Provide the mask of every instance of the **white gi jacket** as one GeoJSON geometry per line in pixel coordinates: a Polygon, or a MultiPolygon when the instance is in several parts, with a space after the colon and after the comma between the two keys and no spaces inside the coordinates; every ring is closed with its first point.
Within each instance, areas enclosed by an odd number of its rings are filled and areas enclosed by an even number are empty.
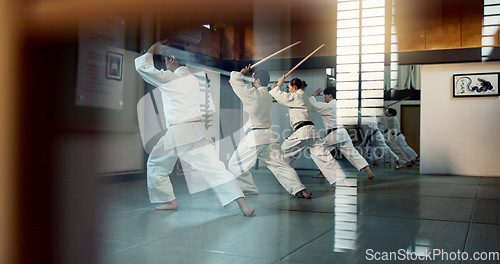
{"type": "Polygon", "coordinates": [[[408,155],[404,151],[401,147],[400,143],[398,142],[398,138],[396,134],[393,134],[394,130],[391,130],[391,126],[394,125],[394,124],[390,118],[386,116],[381,116],[378,120],[378,124],[379,128],[384,135],[387,144],[393,153],[398,157],[401,162],[405,163],[409,161],[410,159],[408,155]]]}
{"type": "Polygon", "coordinates": [[[405,139],[405,137],[401,132],[400,124],[399,119],[395,116],[390,116],[392,117],[387,117],[388,125],[389,129],[390,129],[394,132],[394,136],[397,137],[397,140],[403,151],[408,155],[408,159],[411,160],[417,159],[418,155],[407,143],[405,139]]]}
{"type": "Polygon", "coordinates": [[[173,188],[169,175],[173,170],[174,166],[178,159],[192,165],[193,171],[189,172],[184,171],[188,188],[191,193],[212,188],[222,204],[226,205],[239,198],[244,196],[233,174],[227,171],[224,164],[218,159],[218,155],[213,146],[210,138],[203,123],[200,105],[204,102],[205,94],[200,89],[200,81],[184,66],[177,68],[174,72],[170,71],[159,70],[154,67],[152,54],[147,53],[135,59],[136,70],[145,81],[157,87],[161,91],[167,130],[165,134],[153,148],[147,162],[147,176],[148,190],[151,202],[167,202],[175,199],[173,188]]]}
{"type": "Polygon", "coordinates": [[[389,127],[388,126],[388,121],[386,116],[378,116],[377,119],[377,125],[378,127],[384,135],[386,133],[389,127]]]}
{"type": "Polygon", "coordinates": [[[237,96],[239,97],[243,104],[243,111],[249,114],[249,122],[250,128],[259,128],[250,131],[246,136],[248,143],[255,146],[270,143],[279,142],[278,138],[271,129],[272,123],[270,117],[273,99],[269,93],[267,87],[262,86],[255,88],[247,84],[243,80],[244,75],[240,72],[235,71],[231,72],[230,81],[232,87],[237,96]]]}
{"type": "Polygon", "coordinates": [[[400,133],[400,125],[398,120],[397,117],[393,116],[389,117],[385,117],[387,118],[388,128],[394,132],[396,134],[400,133]]]}
{"type": "Polygon", "coordinates": [[[282,147],[285,160],[290,164],[300,155],[301,150],[308,149],[313,160],[330,184],[333,184],[346,178],[346,177],[339,164],[333,158],[330,152],[326,149],[325,142],[320,138],[320,134],[315,125],[310,125],[304,126],[297,130],[295,129],[302,121],[312,121],[311,110],[312,106],[305,92],[300,89],[294,93],[290,93],[282,92],[278,87],[276,87],[269,92],[279,103],[289,107],[290,124],[296,131],[283,142],[282,147]]]}
{"type": "Polygon", "coordinates": [[[282,152],[279,146],[279,140],[272,130],[270,115],[273,99],[269,93],[267,87],[262,86],[254,88],[244,82],[243,79],[244,76],[241,72],[231,71],[230,83],[234,91],[241,100],[243,104],[243,109],[249,116],[246,130],[252,128],[240,142],[237,149],[229,161],[228,167],[230,171],[239,176],[238,180],[243,191],[256,194],[259,192],[253,180],[250,168],[254,166],[257,158],[264,162],[280,183],[289,193],[293,195],[305,188],[295,170],[284,160],[282,152]]]}
{"type": "Polygon", "coordinates": [[[199,81],[189,70],[185,65],[178,68],[173,72],[169,70],[165,71],[156,69],[153,63],[153,55],[149,53],[145,54],[135,59],[136,70],[145,81],[159,88],[161,92],[166,122],[167,129],[165,140],[165,148],[167,149],[195,142],[203,138],[210,140],[210,138],[203,123],[197,121],[202,121],[202,114],[200,108],[200,98],[204,98],[204,94],[199,90],[199,81]]]}
{"type": "Polygon", "coordinates": [[[336,109],[336,98],[327,103],[325,102],[318,102],[314,96],[310,96],[309,99],[313,110],[322,116],[325,133],[330,129],[336,128],[336,130],[330,133],[325,137],[325,141],[331,144],[341,143],[349,140],[350,138],[348,134],[346,129],[344,129],[341,121],[337,118],[336,109]]]}
{"type": "MultiPolygon", "coordinates": [[[[277,102],[281,104],[289,107],[289,112],[290,124],[293,129],[299,124],[304,121],[312,121],[311,104],[308,98],[306,93],[301,89],[294,93],[285,92],[281,91],[279,87],[276,87],[269,92],[274,98],[275,98],[277,102]]],[[[315,126],[305,126],[300,129],[294,132],[293,136],[300,140],[310,139],[315,138],[321,138],[320,134],[318,130],[315,126]]]]}

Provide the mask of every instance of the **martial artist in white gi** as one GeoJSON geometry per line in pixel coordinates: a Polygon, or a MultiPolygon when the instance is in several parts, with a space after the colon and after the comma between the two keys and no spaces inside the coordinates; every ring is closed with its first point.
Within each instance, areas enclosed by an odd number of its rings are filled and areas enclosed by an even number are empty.
{"type": "Polygon", "coordinates": [[[311,105],[307,95],[303,90],[307,85],[297,78],[292,79],[288,85],[289,92],[284,92],[279,89],[284,82],[285,76],[282,76],[270,92],[277,102],[288,107],[289,111],[290,124],[294,131],[283,143],[281,147],[283,151],[285,160],[290,164],[305,150],[309,151],[311,157],[322,173],[332,186],[337,182],[345,180],[346,176],[340,166],[325,147],[325,143],[321,138],[319,131],[312,122],[311,105]]]}
{"type": "Polygon", "coordinates": [[[402,133],[400,127],[400,123],[397,117],[397,112],[398,111],[393,108],[390,108],[386,109],[385,114],[387,118],[388,124],[389,129],[392,130],[392,134],[397,136],[397,139],[399,144],[403,150],[409,157],[411,162],[414,163],[419,161],[419,156],[407,143],[405,139],[405,137],[402,133]]]}
{"type": "Polygon", "coordinates": [[[365,148],[370,150],[370,160],[373,160],[376,165],[381,157],[382,158],[387,161],[392,162],[393,159],[396,165],[395,169],[397,170],[403,168],[402,164],[400,163],[399,158],[389,147],[386,143],[384,136],[382,132],[379,128],[377,119],[374,115],[368,118],[364,118],[363,124],[365,128],[365,137],[362,143],[357,147],[361,149],[365,148]],[[381,154],[376,153],[381,151],[381,154]]]}
{"type": "MultiPolygon", "coordinates": [[[[324,139],[327,149],[331,152],[337,147],[340,151],[353,166],[359,171],[364,170],[368,175],[369,179],[375,178],[370,169],[368,162],[366,161],[354,147],[351,139],[347,131],[343,126],[341,120],[337,117],[336,110],[336,100],[334,97],[335,90],[331,87],[327,87],[324,91],[321,88],[316,90],[309,99],[313,110],[322,116],[323,123],[326,136],[324,139]],[[315,96],[319,96],[323,91],[325,102],[320,102],[316,100],[315,96]]],[[[320,177],[323,175],[319,175],[315,177],[320,177]]]]}
{"type": "Polygon", "coordinates": [[[244,198],[243,193],[233,174],[226,170],[224,164],[218,159],[218,155],[204,125],[201,121],[202,117],[198,99],[202,95],[198,85],[199,81],[189,70],[186,66],[181,65],[173,55],[165,57],[166,71],[155,69],[153,62],[153,54],[161,54],[162,42],[157,42],[143,55],[135,59],[136,70],[145,81],[157,87],[161,90],[167,128],[167,132],[154,147],[148,159],[147,166],[147,181],[150,200],[153,203],[165,203],[155,208],[159,210],[179,208],[169,176],[173,169],[178,158],[187,163],[198,172],[199,181],[208,184],[216,194],[221,203],[225,206],[236,200],[245,217],[253,214],[254,209],[249,207],[244,198]]]}
{"type": "Polygon", "coordinates": [[[393,135],[391,129],[390,129],[388,120],[386,116],[387,115],[383,115],[378,118],[378,124],[379,130],[383,133],[386,143],[395,155],[397,155],[399,159],[398,161],[403,164],[404,164],[409,167],[413,166],[410,162],[410,157],[406,153],[401,147],[397,139],[396,135],[393,135]]]}
{"type": "Polygon", "coordinates": [[[258,194],[258,189],[254,184],[250,170],[256,163],[257,158],[264,162],[279,182],[290,194],[295,195],[300,198],[310,198],[310,194],[306,190],[295,170],[284,160],[278,139],[271,128],[271,122],[270,115],[273,99],[268,91],[267,85],[270,79],[269,74],[265,71],[258,71],[253,74],[252,79],[253,87],[245,83],[243,79],[250,71],[250,64],[239,72],[235,71],[231,72],[230,83],[235,93],[243,103],[243,111],[249,115],[249,127],[245,129],[248,133],[239,143],[237,149],[233,154],[229,162],[228,168],[232,173],[236,175],[244,193],[249,194],[258,194]]]}

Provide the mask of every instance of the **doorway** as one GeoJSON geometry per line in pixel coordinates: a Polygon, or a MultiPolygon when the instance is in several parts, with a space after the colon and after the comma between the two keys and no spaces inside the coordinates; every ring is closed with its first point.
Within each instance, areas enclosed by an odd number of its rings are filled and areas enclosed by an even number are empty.
{"type": "Polygon", "coordinates": [[[405,137],[408,145],[418,154],[420,153],[420,105],[401,105],[401,115],[400,119],[401,125],[401,131],[405,137]]]}

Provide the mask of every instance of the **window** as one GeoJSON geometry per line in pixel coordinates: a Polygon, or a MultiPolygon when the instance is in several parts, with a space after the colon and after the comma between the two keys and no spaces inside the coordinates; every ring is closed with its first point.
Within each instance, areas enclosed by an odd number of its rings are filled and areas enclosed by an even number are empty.
{"type": "Polygon", "coordinates": [[[385,71],[386,19],[386,0],[339,0],[337,6],[337,65],[336,69],[337,101],[337,112],[344,125],[357,125],[361,123],[364,116],[383,115],[383,103],[385,71]]]}
{"type": "Polygon", "coordinates": [[[493,50],[493,46],[496,45],[496,35],[499,30],[500,26],[500,0],[484,0],[484,15],[482,33],[482,61],[487,61],[490,55],[493,50]]]}

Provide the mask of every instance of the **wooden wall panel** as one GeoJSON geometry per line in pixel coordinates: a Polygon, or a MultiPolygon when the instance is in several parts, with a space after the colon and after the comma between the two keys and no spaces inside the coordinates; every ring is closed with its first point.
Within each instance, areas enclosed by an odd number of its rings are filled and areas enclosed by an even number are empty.
{"type": "Polygon", "coordinates": [[[276,58],[304,57],[322,44],[326,45],[313,56],[327,56],[336,54],[336,1],[312,0],[309,1],[290,1],[277,6],[270,5],[265,11],[257,12],[256,15],[252,32],[245,32],[244,60],[258,60],[282,48],[300,40],[302,43],[288,51],[282,53],[276,58]]]}
{"type": "MultiPolygon", "coordinates": [[[[243,60],[243,56],[245,45],[245,27],[241,25],[220,25],[217,31],[222,31],[221,36],[221,51],[223,60],[237,60],[235,61],[243,60]]],[[[251,32],[251,26],[249,30],[251,32]]]]}
{"type": "Polygon", "coordinates": [[[433,7],[429,6],[428,9],[430,9],[426,17],[426,49],[446,49],[461,48],[461,12],[460,8],[452,4],[454,0],[441,0],[441,5],[437,5],[433,7]]]}
{"type": "Polygon", "coordinates": [[[425,50],[425,37],[426,33],[425,28],[425,16],[427,11],[424,7],[427,5],[418,2],[409,0],[403,0],[396,2],[395,13],[395,23],[397,32],[398,44],[398,51],[404,51],[425,50]]]}
{"type": "Polygon", "coordinates": [[[336,28],[331,26],[327,27],[323,25],[317,23],[307,22],[303,22],[292,26],[293,30],[291,34],[292,35],[291,40],[292,43],[300,40],[302,43],[292,49],[291,57],[304,57],[324,43],[325,45],[323,48],[316,52],[314,56],[321,56],[336,55],[336,41],[335,37],[331,37],[335,35],[336,28]]]}
{"type": "Polygon", "coordinates": [[[471,1],[469,2],[464,2],[461,11],[462,38],[461,40],[463,48],[475,47],[479,47],[483,44],[481,42],[482,28],[483,10],[483,6],[476,3],[478,1],[471,1]]]}
{"type": "Polygon", "coordinates": [[[241,56],[238,60],[249,60],[253,59],[254,55],[254,48],[253,50],[254,44],[254,39],[253,28],[249,27],[245,27],[243,31],[244,32],[243,43],[243,47],[242,51],[241,56]]]}
{"type": "Polygon", "coordinates": [[[500,31],[497,31],[496,36],[496,41],[497,41],[495,45],[500,46],[500,31]]]}
{"type": "Polygon", "coordinates": [[[477,47],[481,47],[481,29],[483,14],[483,1],[453,0],[424,0],[420,1],[406,0],[396,1],[395,21],[398,32],[398,43],[399,51],[408,51],[450,49],[477,47]]]}
{"type": "Polygon", "coordinates": [[[216,31],[208,29],[202,28],[201,29],[201,40],[198,46],[198,49],[200,53],[205,54],[211,56],[215,58],[219,58],[221,55],[221,45],[220,38],[221,40],[220,31],[216,31]]]}
{"type": "Polygon", "coordinates": [[[216,30],[222,31],[221,36],[221,58],[225,60],[231,60],[235,58],[235,54],[239,54],[238,49],[240,46],[237,40],[236,31],[234,26],[230,25],[231,26],[222,26],[216,30]]]}
{"type": "Polygon", "coordinates": [[[326,44],[323,48],[317,52],[314,56],[329,56],[336,55],[336,45],[337,5],[336,1],[313,0],[309,1],[294,1],[291,7],[291,29],[290,31],[292,43],[301,39],[302,44],[292,50],[292,57],[304,57],[314,50],[322,44],[326,44]]]}
{"type": "Polygon", "coordinates": [[[413,25],[404,27],[405,28],[399,27],[398,30],[398,35],[397,33],[398,41],[398,51],[407,51],[424,50],[426,49],[425,44],[425,21],[420,24],[414,23],[413,25]]]}

